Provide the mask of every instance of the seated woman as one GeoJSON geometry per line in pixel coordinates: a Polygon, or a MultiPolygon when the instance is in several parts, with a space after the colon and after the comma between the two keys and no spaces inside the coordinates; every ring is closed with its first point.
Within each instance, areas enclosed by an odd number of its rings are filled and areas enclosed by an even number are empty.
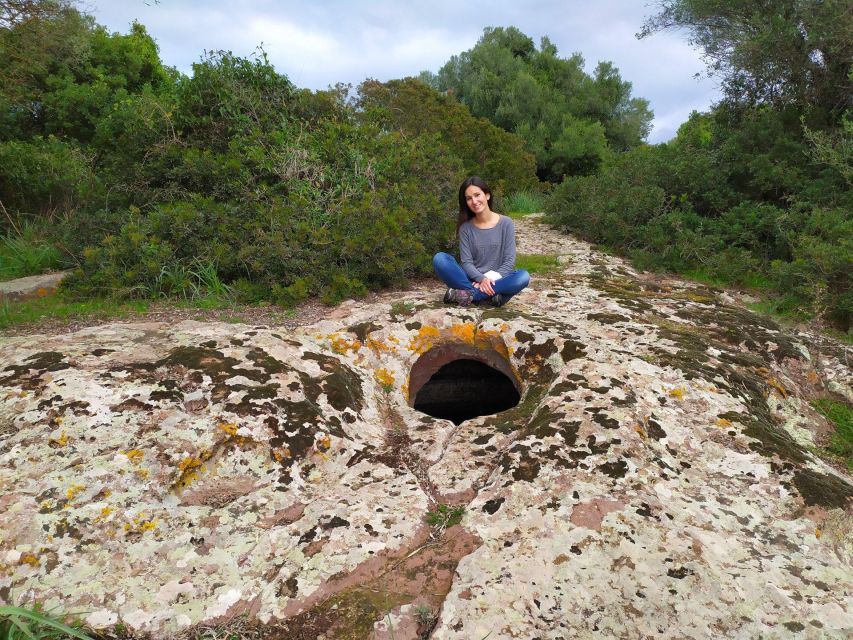
{"type": "Polygon", "coordinates": [[[448,287],[443,302],[467,306],[473,303],[483,302],[495,306],[501,306],[529,284],[529,274],[524,270],[515,270],[515,232],[513,219],[490,210],[491,191],[482,179],[475,176],[464,181],[459,190],[459,214],[457,222],[457,235],[459,242],[461,265],[449,254],[438,252],[433,259],[435,272],[448,287]]]}

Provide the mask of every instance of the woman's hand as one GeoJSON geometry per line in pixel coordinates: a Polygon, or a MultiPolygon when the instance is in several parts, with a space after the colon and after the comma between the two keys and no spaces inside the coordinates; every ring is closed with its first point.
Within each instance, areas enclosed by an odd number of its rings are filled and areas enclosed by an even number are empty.
{"type": "Polygon", "coordinates": [[[493,288],[494,282],[487,278],[484,278],[482,281],[473,283],[473,286],[481,291],[485,294],[489,296],[495,295],[495,292],[493,288]]]}

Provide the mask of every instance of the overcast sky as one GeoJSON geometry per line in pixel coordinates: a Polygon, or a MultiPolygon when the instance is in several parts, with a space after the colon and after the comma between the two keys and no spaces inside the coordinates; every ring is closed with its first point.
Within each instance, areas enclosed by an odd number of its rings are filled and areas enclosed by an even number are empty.
{"type": "Polygon", "coordinates": [[[581,52],[591,73],[599,60],[611,60],[633,87],[633,95],[649,99],[656,118],[649,142],[668,141],[692,110],[706,110],[719,96],[718,83],[706,77],[700,55],[687,44],[686,34],[662,33],[638,41],[635,36],[647,15],[653,11],[646,0],[362,0],[248,0],[241,2],[216,0],[84,0],[83,7],[110,30],[126,33],[133,19],[143,23],[159,45],[162,61],[188,74],[205,50],[229,50],[238,55],[249,56],[262,44],[275,68],[300,87],[323,89],[338,82],[357,84],[369,77],[383,81],[417,74],[423,70],[437,71],[451,56],[474,47],[484,28],[515,26],[537,42],[546,34],[557,47],[562,58],[581,52]]]}

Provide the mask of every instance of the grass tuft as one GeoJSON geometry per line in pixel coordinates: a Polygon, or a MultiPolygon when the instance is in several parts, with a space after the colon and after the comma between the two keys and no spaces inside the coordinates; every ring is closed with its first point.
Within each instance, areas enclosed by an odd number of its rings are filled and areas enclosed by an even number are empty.
{"type": "Polygon", "coordinates": [[[504,207],[507,211],[507,215],[513,218],[522,217],[527,214],[542,212],[544,208],[541,197],[537,194],[531,192],[523,191],[514,193],[504,198],[504,207]]]}
{"type": "Polygon", "coordinates": [[[560,266],[557,255],[521,254],[516,256],[516,269],[525,269],[531,274],[553,272],[559,270],[560,266]]]}
{"type": "Polygon", "coordinates": [[[53,245],[40,238],[34,227],[30,226],[23,226],[20,235],[9,234],[0,239],[0,281],[41,274],[59,268],[61,261],[60,253],[53,245]]]}
{"type": "Polygon", "coordinates": [[[844,462],[848,470],[853,471],[853,408],[848,404],[828,399],[821,399],[812,402],[812,406],[835,425],[836,431],[825,448],[828,452],[841,458],[844,462]]]}
{"type": "Polygon", "coordinates": [[[118,302],[102,299],[78,301],[68,299],[60,294],[52,296],[17,302],[5,300],[0,301],[0,330],[8,327],[32,323],[45,318],[121,318],[147,311],[150,303],[146,300],[139,300],[124,302],[118,302]]]}

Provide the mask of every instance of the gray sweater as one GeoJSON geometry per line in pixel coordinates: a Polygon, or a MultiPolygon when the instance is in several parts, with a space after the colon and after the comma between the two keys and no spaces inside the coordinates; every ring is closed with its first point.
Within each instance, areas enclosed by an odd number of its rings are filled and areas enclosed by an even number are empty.
{"type": "Polygon", "coordinates": [[[461,266],[469,278],[473,281],[479,282],[483,280],[485,272],[492,270],[497,271],[503,278],[514,270],[515,260],[515,231],[512,219],[501,214],[497,225],[489,229],[479,229],[470,222],[464,222],[459,231],[459,241],[461,266]]]}

